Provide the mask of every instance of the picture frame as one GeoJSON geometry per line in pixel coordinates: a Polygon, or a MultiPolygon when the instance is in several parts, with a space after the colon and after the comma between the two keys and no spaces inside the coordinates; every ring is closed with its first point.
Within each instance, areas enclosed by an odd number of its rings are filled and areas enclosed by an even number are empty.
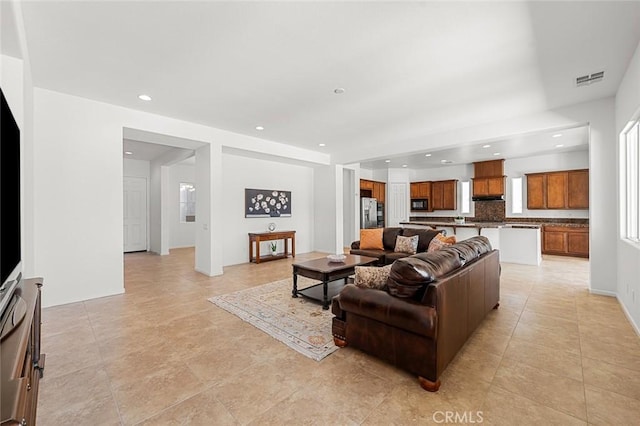
{"type": "Polygon", "coordinates": [[[283,190],[249,189],[245,188],[245,218],[266,217],[291,217],[292,208],[291,203],[291,191],[283,190]]]}

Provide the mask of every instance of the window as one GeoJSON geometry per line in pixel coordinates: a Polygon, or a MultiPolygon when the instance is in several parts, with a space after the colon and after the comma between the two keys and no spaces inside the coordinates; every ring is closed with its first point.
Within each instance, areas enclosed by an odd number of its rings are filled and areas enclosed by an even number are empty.
{"type": "Polygon", "coordinates": [[[522,187],[522,177],[521,177],[511,179],[512,191],[511,190],[512,196],[511,205],[513,214],[522,214],[523,210],[522,187]]]}
{"type": "Polygon", "coordinates": [[[180,183],[180,222],[195,222],[196,197],[195,194],[195,185],[192,183],[180,183]]]}
{"type": "Polygon", "coordinates": [[[630,123],[622,133],[620,138],[621,146],[620,152],[622,157],[621,166],[622,171],[621,180],[621,196],[622,206],[621,210],[623,217],[621,222],[624,227],[622,231],[622,237],[634,242],[640,242],[640,131],[640,120],[630,123]]]}
{"type": "Polygon", "coordinates": [[[461,214],[470,213],[470,182],[468,181],[465,181],[461,182],[461,214]]]}

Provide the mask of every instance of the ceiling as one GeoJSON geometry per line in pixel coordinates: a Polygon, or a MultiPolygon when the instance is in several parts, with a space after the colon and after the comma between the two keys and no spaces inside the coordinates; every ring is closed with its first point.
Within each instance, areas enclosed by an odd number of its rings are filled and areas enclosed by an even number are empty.
{"type": "Polygon", "coordinates": [[[425,150],[424,152],[401,155],[361,162],[361,167],[369,169],[399,168],[406,167],[412,169],[437,168],[497,159],[509,159],[564,152],[585,151],[589,149],[589,129],[586,125],[581,127],[526,135],[514,136],[506,139],[486,140],[476,144],[462,145],[451,148],[435,150],[425,150]]]}
{"type": "MultiPolygon", "coordinates": [[[[30,1],[21,3],[34,84],[40,87],[172,117],[326,153],[336,157],[347,152],[361,152],[359,161],[376,160],[376,147],[403,156],[403,144],[437,132],[491,122],[614,95],[640,37],[640,2],[187,2],[30,1]],[[604,81],[578,88],[574,78],[605,70],[604,81]],[[151,102],[139,101],[138,94],[150,94],[151,102]],[[335,88],[344,88],[343,94],[334,93],[335,88]]],[[[532,150],[531,138],[525,137],[493,142],[504,152],[532,150]]],[[[466,146],[446,154],[454,158],[478,160],[466,146]]],[[[432,145],[412,158],[419,165],[432,145]]]]}

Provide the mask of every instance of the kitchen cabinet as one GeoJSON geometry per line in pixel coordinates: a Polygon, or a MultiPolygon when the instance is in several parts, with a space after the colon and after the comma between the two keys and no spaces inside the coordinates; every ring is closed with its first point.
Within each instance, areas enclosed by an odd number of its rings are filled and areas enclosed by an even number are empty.
{"type": "Polygon", "coordinates": [[[545,225],[543,228],[543,235],[542,254],[549,254],[582,257],[589,257],[589,227],[579,227],[556,225],[545,225]]]}
{"type": "Polygon", "coordinates": [[[473,192],[473,197],[484,196],[503,196],[505,192],[504,159],[500,159],[498,160],[486,161],[473,163],[474,165],[473,192]]]}
{"type": "Polygon", "coordinates": [[[505,180],[503,175],[498,177],[484,178],[473,178],[473,196],[497,196],[504,195],[505,180]]]}
{"type": "Polygon", "coordinates": [[[545,174],[537,174],[533,175],[527,175],[527,209],[542,209],[546,208],[545,193],[546,178],[545,174]]]}
{"type": "Polygon", "coordinates": [[[432,187],[432,183],[429,181],[425,181],[423,182],[414,182],[410,184],[410,190],[411,198],[418,199],[427,199],[431,197],[432,187]]]}
{"type": "Polygon", "coordinates": [[[375,197],[378,203],[383,203],[385,202],[386,184],[382,182],[378,182],[374,181],[373,184],[373,189],[372,193],[374,199],[375,197]]]}
{"type": "Polygon", "coordinates": [[[527,209],[589,209],[589,178],[588,169],[579,169],[581,170],[558,171],[542,173],[527,174],[527,209]]]}
{"type": "Polygon", "coordinates": [[[362,197],[370,197],[375,198],[380,203],[385,203],[386,188],[386,184],[387,183],[362,179],[360,181],[360,192],[362,197]]]}
{"type": "Polygon", "coordinates": [[[589,174],[588,170],[575,170],[568,172],[568,179],[567,183],[568,189],[568,208],[573,209],[589,209],[589,174]]]}
{"type": "Polygon", "coordinates": [[[431,210],[457,210],[457,180],[446,180],[444,181],[435,181],[431,182],[431,210]]]}
{"type": "Polygon", "coordinates": [[[493,177],[504,176],[504,159],[499,159],[497,160],[486,161],[480,162],[474,162],[474,177],[476,178],[493,177]]]}
{"type": "Polygon", "coordinates": [[[373,186],[374,182],[369,180],[361,179],[360,182],[360,189],[363,190],[368,190],[373,191],[373,186]]]}

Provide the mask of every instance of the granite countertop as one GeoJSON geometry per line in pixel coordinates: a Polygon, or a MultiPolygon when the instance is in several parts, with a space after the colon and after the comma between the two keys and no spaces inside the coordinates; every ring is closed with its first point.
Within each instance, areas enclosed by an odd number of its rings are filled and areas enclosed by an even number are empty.
{"type": "Polygon", "coordinates": [[[409,225],[464,227],[495,228],[505,227],[518,228],[540,228],[544,226],[552,226],[582,228],[589,228],[588,219],[562,218],[506,218],[502,221],[492,221],[474,220],[467,218],[465,224],[455,224],[452,217],[411,217],[409,220],[400,224],[409,225]]]}
{"type": "Polygon", "coordinates": [[[471,228],[507,228],[530,229],[539,229],[542,224],[530,223],[521,223],[499,222],[477,222],[465,221],[465,223],[460,224],[450,221],[411,221],[407,222],[400,222],[400,225],[409,225],[432,226],[462,228],[462,227],[471,228]]]}

